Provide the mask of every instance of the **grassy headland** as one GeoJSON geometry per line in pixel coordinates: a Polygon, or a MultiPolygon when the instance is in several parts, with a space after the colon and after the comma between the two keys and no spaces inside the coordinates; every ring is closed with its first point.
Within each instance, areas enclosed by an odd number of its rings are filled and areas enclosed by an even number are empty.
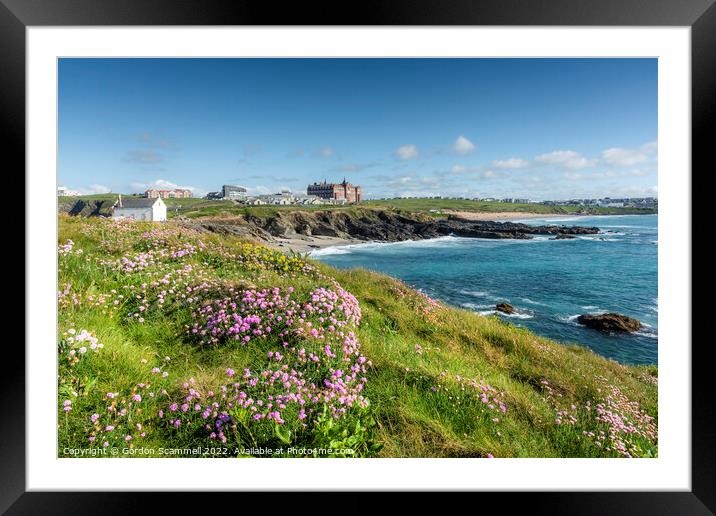
{"type": "MultiPolygon", "coordinates": [[[[165,199],[169,219],[179,216],[191,218],[239,216],[250,214],[258,216],[270,216],[280,212],[295,211],[317,211],[334,210],[351,212],[357,209],[374,209],[413,213],[420,212],[436,217],[446,216],[438,212],[447,211],[485,213],[510,213],[570,215],[606,215],[629,214],[649,214],[656,213],[657,209],[645,208],[610,207],[562,205],[520,204],[495,201],[490,202],[459,199],[446,199],[428,198],[376,200],[363,201],[357,205],[249,206],[240,205],[228,200],[210,200],[199,198],[184,198],[182,199],[165,199]]],[[[58,203],[66,208],[60,210],[68,212],[79,203],[84,203],[99,207],[96,214],[109,215],[111,206],[117,200],[117,194],[108,193],[75,197],[58,197],[58,203]]],[[[87,215],[92,212],[85,210],[87,215]]]]}
{"type": "Polygon", "coordinates": [[[286,255],[230,237],[188,231],[173,222],[153,224],[59,215],[58,353],[59,365],[58,429],[60,457],[64,448],[121,449],[123,457],[138,449],[208,447],[217,458],[251,454],[240,449],[258,447],[282,448],[282,456],[319,456],[315,448],[342,450],[338,455],[396,457],[652,457],[657,455],[657,367],[628,367],[603,358],[582,347],[561,345],[501,321],[443,305],[389,277],[362,270],[341,271],[296,255],[286,255]]]}
{"type": "Polygon", "coordinates": [[[435,210],[494,213],[509,212],[548,214],[589,215],[642,214],[649,214],[656,213],[656,209],[646,208],[612,207],[566,205],[546,205],[533,203],[525,204],[496,201],[481,201],[462,199],[412,198],[365,201],[361,204],[365,206],[420,212],[435,210]]]}

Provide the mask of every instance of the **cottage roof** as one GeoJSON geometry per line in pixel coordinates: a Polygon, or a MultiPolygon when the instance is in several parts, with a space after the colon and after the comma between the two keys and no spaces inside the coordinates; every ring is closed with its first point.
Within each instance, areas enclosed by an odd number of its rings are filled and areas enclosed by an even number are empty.
{"type": "Polygon", "coordinates": [[[160,198],[122,198],[120,207],[118,203],[115,207],[130,208],[148,208],[153,206],[160,198]]]}

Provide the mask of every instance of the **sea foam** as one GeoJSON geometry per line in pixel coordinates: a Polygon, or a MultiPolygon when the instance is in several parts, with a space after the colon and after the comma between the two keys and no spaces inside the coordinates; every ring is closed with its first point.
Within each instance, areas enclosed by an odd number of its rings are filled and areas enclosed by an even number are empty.
{"type": "Polygon", "coordinates": [[[314,250],[309,253],[312,256],[319,256],[347,254],[357,250],[369,250],[393,247],[420,247],[424,248],[428,247],[444,247],[469,241],[475,239],[459,237],[450,235],[429,239],[406,240],[394,242],[385,242],[373,241],[361,243],[333,246],[314,250]]]}

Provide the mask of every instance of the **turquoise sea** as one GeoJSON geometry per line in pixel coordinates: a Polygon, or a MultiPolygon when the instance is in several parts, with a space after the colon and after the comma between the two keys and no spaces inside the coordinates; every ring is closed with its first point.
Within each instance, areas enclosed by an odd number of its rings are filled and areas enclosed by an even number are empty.
{"type": "Polygon", "coordinates": [[[628,364],[657,364],[658,304],[657,272],[658,238],[657,215],[588,217],[551,217],[521,221],[533,225],[553,224],[596,226],[602,230],[602,234],[583,236],[570,240],[550,240],[548,236],[539,236],[531,240],[495,240],[446,237],[429,240],[392,243],[369,243],[321,249],[313,252],[312,257],[341,268],[362,267],[391,275],[439,300],[486,315],[498,314],[513,324],[526,327],[538,334],[563,342],[583,345],[606,357],[628,364]],[[605,334],[579,326],[575,319],[580,313],[619,312],[639,319],[646,327],[634,334],[605,334]],[[516,307],[519,313],[508,316],[494,311],[495,303],[505,301],[516,307]]]}

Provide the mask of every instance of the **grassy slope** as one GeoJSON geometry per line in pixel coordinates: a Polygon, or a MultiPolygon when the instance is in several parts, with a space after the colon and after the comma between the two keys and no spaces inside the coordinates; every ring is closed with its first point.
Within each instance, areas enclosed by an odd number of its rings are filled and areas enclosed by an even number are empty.
{"type": "MultiPolygon", "coordinates": [[[[374,362],[375,373],[368,385],[368,395],[377,408],[378,417],[389,456],[454,456],[473,455],[490,451],[497,456],[566,456],[599,455],[593,447],[583,448],[575,427],[555,424],[555,407],[546,401],[541,382],[545,381],[564,397],[556,403],[565,408],[573,403],[580,405],[600,396],[598,389],[605,387],[594,376],[606,377],[608,385],[616,385],[633,400],[637,400],[649,413],[656,415],[656,387],[645,382],[656,369],[626,367],[605,359],[579,346],[564,346],[536,336],[527,330],[509,325],[494,317],[483,317],[468,311],[451,308],[438,308],[422,314],[426,305],[420,301],[406,304],[404,298],[395,295],[397,283],[388,277],[366,271],[331,272],[361,300],[365,320],[360,333],[365,354],[374,362]],[[471,404],[454,382],[439,380],[443,371],[469,378],[480,378],[504,391],[509,410],[500,427],[501,437],[484,430],[485,422],[470,413],[471,404]],[[429,388],[438,385],[448,388],[437,397],[429,388]],[[416,353],[416,343],[423,348],[422,353],[416,353]]],[[[588,423],[584,429],[593,430],[588,423]]]]}
{"type": "MultiPolygon", "coordinates": [[[[363,315],[357,334],[364,355],[371,361],[364,393],[370,402],[369,410],[352,412],[329,429],[324,423],[292,434],[291,444],[352,447],[359,455],[402,456],[493,456],[504,457],[616,456],[593,444],[582,432],[609,433],[610,424],[595,420],[596,405],[608,397],[611,405],[606,407],[640,429],[649,427],[641,411],[657,417],[656,367],[626,367],[604,359],[581,347],[560,345],[496,319],[436,304],[391,278],[362,270],[342,271],[316,264],[317,274],[300,272],[300,259],[287,262],[274,252],[250,251],[260,257],[253,266],[217,258],[212,246],[240,246],[238,241],[211,236],[183,235],[166,237],[173,244],[202,241],[209,245],[207,252],[179,260],[174,266],[194,265],[192,281],[211,279],[260,287],[296,287],[299,297],[320,286],[330,287],[330,276],[358,298],[363,315]],[[504,414],[480,402],[480,384],[497,390],[507,409],[504,414]],[[577,424],[564,424],[571,413],[577,424]],[[560,417],[559,409],[569,412],[560,417]]],[[[150,282],[151,266],[141,273],[121,274],[97,261],[135,254],[146,244],[138,235],[153,226],[139,223],[131,231],[116,232],[111,221],[60,216],[60,245],[71,239],[82,253],[60,257],[59,291],[69,283],[73,286],[59,310],[59,339],[64,339],[68,328],[92,330],[106,348],[69,369],[61,364],[58,406],[60,446],[88,446],[89,415],[107,413],[106,392],[118,392],[117,407],[125,406],[139,383],[152,383],[153,399],[147,396],[130,411],[131,422],[118,419],[118,425],[142,425],[147,436],[140,438],[136,431],[133,442],[147,447],[212,445],[202,432],[172,431],[155,415],[179,389],[179,383],[193,377],[201,388],[222,384],[227,366],[237,371],[265,366],[267,349],[276,349],[277,342],[270,338],[245,347],[225,346],[207,348],[189,340],[184,325],[191,322],[188,309],[171,301],[160,308],[151,299],[142,324],[128,316],[129,302],[111,293],[150,282]],[[74,410],[64,414],[61,403],[69,398],[74,410]],[[149,372],[153,366],[169,373],[166,378],[149,372]],[[105,303],[98,303],[99,294],[109,295],[105,303]],[[79,304],[68,301],[76,294],[79,304]],[[169,395],[158,395],[163,388],[169,395]]],[[[252,431],[233,433],[228,443],[276,445],[276,435],[265,425],[252,431]]],[[[627,445],[631,442],[639,445],[638,455],[652,456],[657,453],[654,439],[617,433],[627,445]]]]}
{"type": "Polygon", "coordinates": [[[557,214],[572,214],[581,213],[598,215],[615,214],[644,214],[655,213],[656,210],[637,208],[617,208],[573,206],[569,205],[553,206],[538,204],[517,204],[494,201],[479,201],[456,199],[441,199],[419,198],[417,199],[397,199],[366,201],[364,205],[369,206],[407,210],[412,211],[447,210],[485,212],[515,212],[557,214]]]}

